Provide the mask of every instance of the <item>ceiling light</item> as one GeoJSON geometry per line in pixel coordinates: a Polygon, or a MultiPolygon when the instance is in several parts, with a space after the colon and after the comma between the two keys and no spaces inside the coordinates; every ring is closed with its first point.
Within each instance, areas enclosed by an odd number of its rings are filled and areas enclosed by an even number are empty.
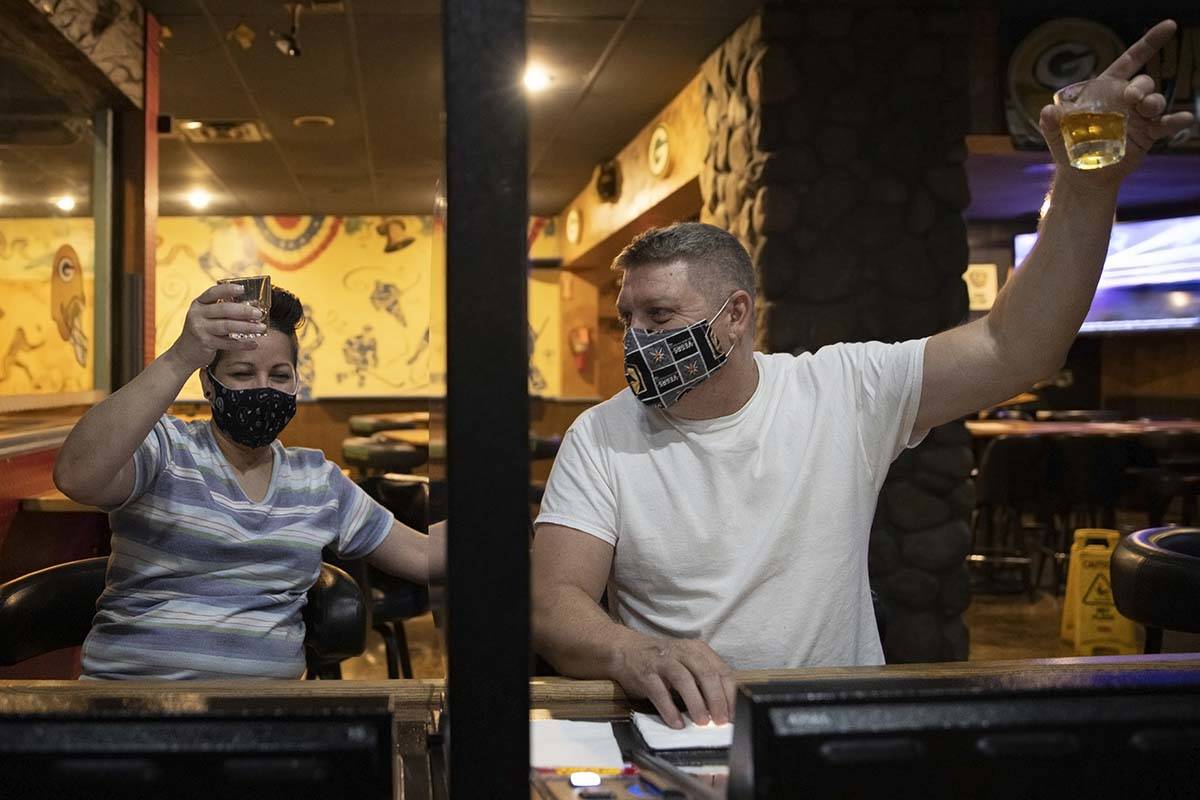
{"type": "Polygon", "coordinates": [[[203,127],[203,122],[196,120],[188,120],[180,123],[180,128],[187,130],[196,130],[203,127]]]}
{"type": "Polygon", "coordinates": [[[283,54],[290,57],[300,57],[301,49],[298,40],[301,7],[299,3],[291,4],[291,27],[289,33],[283,34],[270,31],[275,40],[275,46],[283,54]]]}
{"type": "Polygon", "coordinates": [[[196,188],[188,192],[186,198],[189,205],[194,209],[199,210],[203,210],[210,204],[212,197],[208,191],[200,188],[196,188]]]}
{"type": "Polygon", "coordinates": [[[76,203],[75,199],[71,196],[67,195],[53,199],[52,202],[58,209],[64,212],[69,212],[75,209],[76,203]]]}
{"type": "Polygon", "coordinates": [[[298,128],[307,127],[331,127],[336,123],[333,117],[326,115],[301,115],[293,118],[293,125],[298,128]]]}
{"type": "Polygon", "coordinates": [[[552,81],[550,74],[540,67],[535,65],[531,65],[527,67],[524,76],[524,85],[527,90],[534,93],[543,91],[548,88],[552,81]]]}

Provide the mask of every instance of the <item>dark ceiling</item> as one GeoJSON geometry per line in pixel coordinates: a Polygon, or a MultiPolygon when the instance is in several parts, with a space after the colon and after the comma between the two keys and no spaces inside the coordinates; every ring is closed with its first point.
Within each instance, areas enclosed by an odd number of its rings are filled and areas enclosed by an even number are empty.
{"type": "MultiPolygon", "coordinates": [[[[301,57],[289,59],[275,48],[271,31],[286,31],[290,23],[284,3],[260,0],[146,0],[145,4],[171,32],[161,55],[161,111],[178,119],[262,121],[271,140],[247,144],[194,144],[177,137],[162,139],[160,173],[162,214],[194,213],[183,202],[187,189],[204,184],[219,198],[209,210],[216,213],[428,213],[443,159],[440,0],[343,0],[343,12],[312,14],[306,1],[300,20],[301,57]],[[292,120],[299,115],[328,115],[336,121],[330,128],[297,128],[292,120]],[[226,35],[241,22],[255,32],[254,44],[245,50],[226,35]]],[[[529,0],[529,61],[544,65],[555,79],[548,90],[530,98],[530,210],[543,214],[557,213],[587,182],[595,164],[615,153],[692,78],[704,58],[759,5],[756,0],[529,0]]]]}
{"type": "MultiPolygon", "coordinates": [[[[339,213],[428,213],[442,161],[440,0],[305,0],[300,22],[301,58],[287,58],[275,48],[271,31],[285,31],[290,23],[286,6],[277,0],[144,0],[170,32],[161,54],[161,107],[177,120],[256,120],[269,135],[265,142],[197,145],[176,134],[160,140],[160,210],[165,215],[196,213],[185,202],[186,191],[201,186],[215,195],[209,214],[339,213]],[[295,127],[293,119],[301,115],[329,115],[336,123],[329,128],[295,127]],[[254,43],[245,50],[227,35],[241,23],[254,32],[254,43]],[[333,13],[315,13],[313,7],[334,8],[333,13]]],[[[596,163],[614,154],[692,78],[702,60],[759,4],[753,0],[529,0],[529,55],[555,76],[550,89],[531,98],[530,199],[534,213],[555,214],[586,184],[596,163]]],[[[0,140],[14,146],[0,148],[0,215],[39,216],[51,211],[46,200],[67,193],[81,199],[75,213],[88,213],[92,139],[86,120],[70,120],[54,98],[25,78],[20,63],[0,54],[0,140]]],[[[973,201],[965,216],[971,220],[1033,219],[1049,181],[1045,152],[972,155],[966,160],[973,201]]],[[[1200,211],[1200,154],[1155,156],[1127,181],[1120,198],[1123,215],[1200,211]]]]}

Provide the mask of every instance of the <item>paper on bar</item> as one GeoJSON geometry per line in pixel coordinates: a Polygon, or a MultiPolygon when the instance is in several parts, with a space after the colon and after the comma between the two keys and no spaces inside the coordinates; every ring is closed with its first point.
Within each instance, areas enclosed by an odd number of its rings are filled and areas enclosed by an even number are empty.
{"type": "Polygon", "coordinates": [[[688,716],[684,715],[685,725],[684,729],[674,729],[666,725],[658,715],[633,712],[634,724],[649,748],[653,750],[714,749],[728,748],[732,745],[733,727],[731,723],[720,725],[712,724],[701,726],[694,723],[688,716]]]}
{"type": "Polygon", "coordinates": [[[610,722],[586,722],[563,720],[536,720],[530,722],[531,766],[537,769],[553,769],[574,768],[582,770],[610,769],[619,771],[625,766],[610,722]]]}

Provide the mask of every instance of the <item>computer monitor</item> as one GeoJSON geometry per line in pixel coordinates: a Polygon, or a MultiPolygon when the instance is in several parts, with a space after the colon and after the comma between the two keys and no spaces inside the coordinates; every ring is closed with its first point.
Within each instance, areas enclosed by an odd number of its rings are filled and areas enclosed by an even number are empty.
{"type": "MultiPolygon", "coordinates": [[[[1110,333],[1163,330],[1200,329],[1200,215],[1168,219],[1118,223],[1114,225],[1103,270],[1094,300],[1081,329],[1082,333],[1110,333]]],[[[1021,265],[1037,240],[1037,234],[1021,234],[1014,238],[1014,264],[1021,265]]]]}
{"type": "Polygon", "coordinates": [[[1088,675],[1036,672],[931,679],[902,677],[750,684],[740,687],[730,765],[730,798],[947,798],[1055,798],[1160,798],[1193,796],[1200,783],[1200,669],[1178,671],[1093,672],[1088,675]]]}
{"type": "Polygon", "coordinates": [[[111,710],[90,710],[84,714],[0,716],[0,798],[140,798],[283,798],[360,799],[392,796],[394,751],[391,715],[386,708],[358,709],[344,702],[316,704],[302,701],[275,704],[274,710],[234,708],[182,715],[137,710],[138,703],[112,703],[111,710]]]}

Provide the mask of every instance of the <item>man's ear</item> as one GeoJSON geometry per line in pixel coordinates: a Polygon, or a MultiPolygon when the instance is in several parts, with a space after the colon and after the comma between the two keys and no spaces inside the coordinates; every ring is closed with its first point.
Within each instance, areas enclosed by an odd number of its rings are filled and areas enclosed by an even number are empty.
{"type": "Polygon", "coordinates": [[[730,301],[731,310],[730,315],[731,329],[739,339],[745,336],[748,331],[753,307],[753,298],[745,290],[738,290],[732,297],[730,301]]]}

